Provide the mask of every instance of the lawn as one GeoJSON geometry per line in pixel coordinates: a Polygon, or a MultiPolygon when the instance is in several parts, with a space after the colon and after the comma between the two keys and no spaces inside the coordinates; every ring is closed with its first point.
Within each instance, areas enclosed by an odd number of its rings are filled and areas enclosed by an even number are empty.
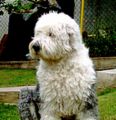
{"type": "Polygon", "coordinates": [[[30,85],[35,85],[36,83],[36,70],[30,69],[26,70],[28,69],[0,69],[0,87],[11,87],[22,86],[27,85],[25,86],[30,85]]]}
{"type": "Polygon", "coordinates": [[[116,120],[116,90],[112,92],[107,94],[102,95],[98,97],[99,99],[99,110],[101,118],[100,120],[116,120]]]}
{"type": "Polygon", "coordinates": [[[8,105],[0,104],[0,120],[20,120],[19,117],[17,106],[13,105],[8,105]]]}
{"type": "MultiPolygon", "coordinates": [[[[109,93],[107,93],[103,95],[98,96],[99,104],[100,120],[116,120],[116,90],[114,91],[113,91],[109,93]]],[[[8,105],[0,104],[0,120],[20,120],[17,107],[16,106],[12,106],[8,105]]]]}

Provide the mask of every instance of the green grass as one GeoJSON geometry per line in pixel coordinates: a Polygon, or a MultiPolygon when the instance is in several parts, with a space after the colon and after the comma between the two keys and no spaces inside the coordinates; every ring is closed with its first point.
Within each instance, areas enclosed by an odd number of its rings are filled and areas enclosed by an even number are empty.
{"type": "Polygon", "coordinates": [[[114,92],[113,92],[100,96],[99,97],[99,108],[101,119],[102,120],[116,120],[116,91],[114,92]]]}
{"type": "Polygon", "coordinates": [[[0,87],[11,87],[22,86],[27,85],[25,86],[30,85],[35,85],[36,83],[36,70],[32,70],[28,69],[29,70],[25,69],[0,69],[0,87]]]}
{"type": "MultiPolygon", "coordinates": [[[[99,104],[100,120],[116,120],[116,91],[112,91],[114,92],[103,94],[105,95],[100,95],[98,98],[99,104]]],[[[19,120],[19,116],[17,107],[16,106],[12,106],[1,104],[0,105],[0,120],[19,120]]]]}
{"type": "Polygon", "coordinates": [[[115,92],[116,90],[116,88],[112,88],[108,87],[106,88],[105,88],[101,91],[97,92],[97,95],[100,96],[113,92],[115,92]]]}
{"type": "Polygon", "coordinates": [[[8,105],[0,104],[0,120],[20,120],[17,107],[14,105],[10,106],[12,105],[8,105]]]}

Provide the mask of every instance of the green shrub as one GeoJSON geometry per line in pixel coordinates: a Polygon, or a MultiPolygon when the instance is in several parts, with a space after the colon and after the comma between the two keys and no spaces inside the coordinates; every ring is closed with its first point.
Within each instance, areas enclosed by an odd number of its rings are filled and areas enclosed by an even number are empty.
{"type": "Polygon", "coordinates": [[[84,41],[86,45],[89,49],[90,55],[92,57],[103,57],[116,56],[116,30],[111,30],[113,31],[103,31],[107,33],[103,35],[102,36],[102,32],[100,35],[100,33],[95,37],[92,38],[88,37],[88,39],[84,40],[84,41]]]}

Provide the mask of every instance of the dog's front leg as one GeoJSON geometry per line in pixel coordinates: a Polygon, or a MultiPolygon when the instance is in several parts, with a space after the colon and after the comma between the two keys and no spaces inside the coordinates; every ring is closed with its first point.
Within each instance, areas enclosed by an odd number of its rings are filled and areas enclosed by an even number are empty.
{"type": "Polygon", "coordinates": [[[82,113],[81,118],[80,116],[80,120],[99,120],[97,107],[94,107],[94,108],[86,111],[82,113]]]}
{"type": "Polygon", "coordinates": [[[80,120],[99,120],[99,115],[98,110],[97,99],[94,97],[92,100],[91,105],[90,103],[86,103],[86,107],[85,108],[82,112],[80,116],[80,120]]]}
{"type": "Polygon", "coordinates": [[[90,97],[89,95],[86,101],[85,100],[85,105],[83,110],[77,115],[75,116],[79,118],[76,118],[76,120],[99,120],[98,104],[96,95],[94,92],[90,94],[90,97]]]}

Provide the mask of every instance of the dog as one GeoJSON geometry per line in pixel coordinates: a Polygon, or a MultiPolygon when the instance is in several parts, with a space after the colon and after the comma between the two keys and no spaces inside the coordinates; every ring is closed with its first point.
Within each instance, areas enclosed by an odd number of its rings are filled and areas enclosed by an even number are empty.
{"type": "Polygon", "coordinates": [[[41,103],[39,112],[41,116],[41,120],[60,120],[65,118],[69,118],[73,116],[73,119],[78,120],[98,120],[98,109],[96,93],[96,72],[95,72],[93,63],[88,54],[89,50],[85,46],[82,40],[82,37],[79,28],[78,24],[76,23],[74,19],[63,13],[50,12],[50,13],[42,15],[38,20],[35,26],[33,40],[30,42],[29,47],[29,51],[32,58],[36,59],[40,59],[39,66],[38,64],[37,71],[37,77],[40,87],[40,95],[41,103]]]}

